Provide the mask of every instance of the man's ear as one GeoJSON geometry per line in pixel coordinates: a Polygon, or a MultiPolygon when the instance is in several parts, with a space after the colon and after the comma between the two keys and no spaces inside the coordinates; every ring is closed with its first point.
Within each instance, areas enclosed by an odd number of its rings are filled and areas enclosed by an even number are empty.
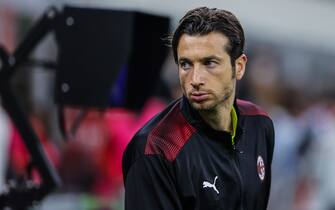
{"type": "Polygon", "coordinates": [[[245,54],[241,54],[235,61],[235,72],[236,76],[235,74],[237,80],[241,80],[245,72],[246,65],[247,61],[247,56],[245,54]]]}

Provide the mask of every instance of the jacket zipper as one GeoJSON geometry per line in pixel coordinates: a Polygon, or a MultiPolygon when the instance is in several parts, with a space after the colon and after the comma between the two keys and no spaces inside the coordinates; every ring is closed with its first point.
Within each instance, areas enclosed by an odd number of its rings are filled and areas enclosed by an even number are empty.
{"type": "Polygon", "coordinates": [[[240,183],[240,190],[241,190],[240,194],[241,204],[241,208],[239,209],[243,210],[244,209],[243,205],[244,193],[244,189],[242,176],[239,169],[239,165],[238,154],[242,154],[243,152],[238,150],[235,145],[236,144],[231,145],[233,146],[233,165],[236,173],[238,177],[238,179],[240,183]]]}

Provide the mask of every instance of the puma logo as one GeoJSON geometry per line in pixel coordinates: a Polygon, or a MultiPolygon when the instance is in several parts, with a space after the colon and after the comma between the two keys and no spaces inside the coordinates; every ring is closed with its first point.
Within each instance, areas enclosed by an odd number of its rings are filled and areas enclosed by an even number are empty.
{"type": "Polygon", "coordinates": [[[215,187],[216,181],[218,177],[217,175],[214,180],[214,182],[212,185],[210,182],[204,181],[203,184],[203,188],[212,188],[217,192],[215,193],[219,194],[219,192],[216,187],[216,185],[215,187]]]}

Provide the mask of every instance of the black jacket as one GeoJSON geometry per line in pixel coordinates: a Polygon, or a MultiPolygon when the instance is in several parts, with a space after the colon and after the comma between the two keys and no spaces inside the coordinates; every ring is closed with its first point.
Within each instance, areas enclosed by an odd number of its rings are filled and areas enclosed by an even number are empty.
{"type": "Polygon", "coordinates": [[[249,102],[241,100],[235,100],[234,106],[238,117],[238,124],[234,144],[232,145],[230,133],[215,130],[208,126],[191,106],[184,97],[171,104],[163,111],[150,120],[133,138],[127,147],[123,157],[123,172],[125,187],[125,210],[213,210],[217,209],[224,210],[263,210],[267,208],[271,179],[271,166],[274,143],[274,136],[273,123],[266,113],[257,106],[249,102]]]}

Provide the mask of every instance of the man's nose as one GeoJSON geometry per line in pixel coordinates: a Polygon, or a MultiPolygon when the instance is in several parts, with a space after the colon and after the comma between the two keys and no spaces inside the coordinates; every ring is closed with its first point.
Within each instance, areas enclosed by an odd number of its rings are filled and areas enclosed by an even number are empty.
{"type": "Polygon", "coordinates": [[[193,87],[197,87],[203,85],[204,83],[204,79],[202,74],[201,69],[197,68],[195,68],[194,67],[193,72],[191,80],[191,84],[193,87]]]}

